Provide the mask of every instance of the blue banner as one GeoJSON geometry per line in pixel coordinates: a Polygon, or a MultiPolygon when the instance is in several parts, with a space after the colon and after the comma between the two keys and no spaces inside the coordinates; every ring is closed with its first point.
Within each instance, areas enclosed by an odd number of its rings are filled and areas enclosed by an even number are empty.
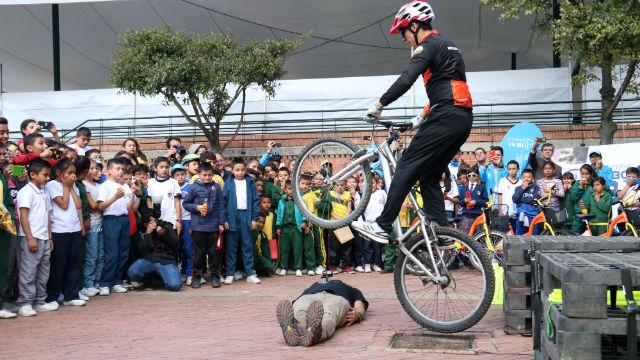
{"type": "Polygon", "coordinates": [[[534,141],[536,137],[542,137],[542,133],[536,125],[528,122],[523,122],[511,128],[505,135],[501,144],[501,145],[504,150],[503,162],[505,165],[512,160],[516,160],[520,166],[519,176],[523,169],[526,168],[529,154],[534,141]]]}

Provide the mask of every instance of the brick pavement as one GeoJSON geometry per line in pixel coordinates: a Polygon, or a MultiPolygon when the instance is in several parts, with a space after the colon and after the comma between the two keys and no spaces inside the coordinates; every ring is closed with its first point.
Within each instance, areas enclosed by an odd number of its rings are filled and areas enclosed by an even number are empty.
{"type": "Polygon", "coordinates": [[[58,312],[40,314],[35,317],[0,321],[0,359],[92,359],[96,358],[141,359],[331,359],[449,359],[453,357],[464,359],[532,359],[531,338],[505,335],[502,330],[503,323],[501,307],[494,306],[481,322],[466,333],[476,335],[477,356],[390,350],[388,344],[395,332],[422,332],[421,328],[407,316],[396,299],[391,274],[341,274],[334,276],[361,289],[371,304],[366,320],[347,329],[342,329],[329,341],[311,348],[290,347],[285,344],[275,318],[275,306],[279,300],[296,297],[304,288],[320,277],[275,277],[264,279],[261,285],[250,285],[242,281],[215,290],[205,285],[199,291],[187,288],[177,293],[162,291],[141,291],[94,298],[83,308],[62,307],[58,312]]]}

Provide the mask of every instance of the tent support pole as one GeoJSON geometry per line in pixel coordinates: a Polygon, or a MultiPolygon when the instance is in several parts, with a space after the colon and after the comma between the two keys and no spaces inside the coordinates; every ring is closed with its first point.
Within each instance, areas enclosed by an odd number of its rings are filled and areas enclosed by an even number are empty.
{"type": "Polygon", "coordinates": [[[52,4],[52,31],[53,39],[52,37],[53,57],[53,73],[54,91],[61,91],[61,87],[60,60],[60,40],[59,17],[59,4],[52,4]]]}

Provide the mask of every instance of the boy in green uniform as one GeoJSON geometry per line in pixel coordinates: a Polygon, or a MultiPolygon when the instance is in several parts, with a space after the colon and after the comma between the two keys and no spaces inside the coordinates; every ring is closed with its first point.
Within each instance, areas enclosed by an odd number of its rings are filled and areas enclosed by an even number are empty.
{"type": "Polygon", "coordinates": [[[254,265],[256,273],[260,276],[271,276],[275,268],[275,263],[272,259],[269,244],[270,237],[264,232],[265,216],[261,214],[259,217],[257,224],[257,228],[253,231],[254,249],[254,265]]]}
{"type": "Polygon", "coordinates": [[[289,259],[290,251],[293,251],[293,267],[298,277],[302,276],[302,232],[303,230],[301,225],[305,221],[299,210],[295,205],[290,181],[285,181],[285,191],[286,195],[281,198],[278,205],[276,225],[279,238],[279,248],[281,269],[279,275],[282,276],[286,275],[286,267],[289,263],[289,259]]]}
{"type": "MultiPolygon", "coordinates": [[[[304,258],[304,262],[307,269],[307,274],[311,276],[315,275],[316,261],[315,255],[314,236],[312,229],[312,224],[308,221],[304,220],[300,225],[302,234],[302,242],[304,258]]],[[[314,204],[315,195],[310,190],[311,176],[303,173],[299,182],[299,188],[303,195],[301,199],[306,203],[305,207],[315,215],[317,215],[314,204]]]]}
{"type": "MultiPolygon", "coordinates": [[[[568,195],[574,207],[574,214],[580,214],[584,203],[584,199],[593,195],[593,191],[592,182],[596,175],[595,171],[592,166],[588,164],[584,164],[580,169],[580,175],[581,177],[579,181],[575,181],[568,195]]],[[[580,234],[585,231],[585,226],[584,222],[576,217],[574,217],[572,221],[571,229],[573,233],[580,234]]]]}
{"type": "MultiPolygon", "coordinates": [[[[326,189],[323,194],[322,186],[324,182],[324,178],[320,173],[316,173],[313,177],[310,190],[306,200],[313,201],[313,204],[308,203],[307,208],[311,210],[321,218],[328,219],[331,209],[331,200],[326,189]]],[[[315,272],[322,275],[322,271],[326,268],[326,260],[327,256],[325,239],[323,229],[313,224],[312,230],[315,248],[315,254],[317,265],[315,272]]]]}

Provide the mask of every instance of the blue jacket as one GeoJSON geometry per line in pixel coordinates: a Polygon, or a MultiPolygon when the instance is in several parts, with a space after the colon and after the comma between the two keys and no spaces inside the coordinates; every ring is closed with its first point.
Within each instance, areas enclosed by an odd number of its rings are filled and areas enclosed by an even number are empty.
{"type": "Polygon", "coordinates": [[[524,213],[528,216],[535,216],[539,212],[539,208],[536,205],[534,199],[538,199],[540,196],[540,189],[537,184],[533,183],[523,190],[521,186],[516,187],[512,200],[516,204],[516,208],[518,213],[524,213]]]}
{"type": "MultiPolygon", "coordinates": [[[[280,200],[278,204],[276,216],[276,227],[281,228],[284,215],[285,205],[285,201],[294,201],[293,199],[287,200],[287,196],[285,194],[280,200]]],[[[302,213],[299,209],[297,205],[296,206],[294,202],[294,210],[296,221],[297,228],[302,232],[303,231],[301,226],[305,220],[305,219],[302,213]]]]}
{"type": "Polygon", "coordinates": [[[482,214],[482,209],[484,205],[488,202],[487,192],[484,184],[476,184],[475,188],[471,194],[471,198],[476,201],[476,205],[471,209],[467,209],[465,200],[467,191],[469,191],[469,186],[460,186],[459,188],[460,192],[458,196],[462,210],[462,214],[467,217],[476,217],[482,214]]]}
{"type": "MultiPolygon", "coordinates": [[[[224,190],[223,191],[226,211],[227,219],[229,226],[229,231],[238,231],[238,224],[236,223],[237,215],[237,205],[235,181],[233,177],[229,177],[225,182],[224,190]]],[[[247,175],[245,177],[247,189],[247,211],[249,219],[253,221],[257,221],[259,217],[259,197],[253,178],[247,175]]]]}
{"type": "Polygon", "coordinates": [[[207,184],[202,184],[199,179],[188,187],[186,195],[184,195],[182,204],[185,210],[191,212],[191,230],[202,232],[214,232],[218,231],[218,226],[223,225],[226,221],[226,213],[224,205],[223,193],[218,184],[214,182],[207,184]],[[202,217],[197,209],[197,206],[202,204],[206,201],[208,205],[208,211],[207,216],[202,217]]]}
{"type": "MultiPolygon", "coordinates": [[[[487,196],[490,196],[491,192],[496,195],[497,190],[500,180],[508,175],[508,170],[504,167],[498,167],[493,164],[489,164],[484,172],[480,174],[482,180],[485,184],[487,192],[487,196]]],[[[497,200],[497,197],[493,199],[497,200]]]]}

